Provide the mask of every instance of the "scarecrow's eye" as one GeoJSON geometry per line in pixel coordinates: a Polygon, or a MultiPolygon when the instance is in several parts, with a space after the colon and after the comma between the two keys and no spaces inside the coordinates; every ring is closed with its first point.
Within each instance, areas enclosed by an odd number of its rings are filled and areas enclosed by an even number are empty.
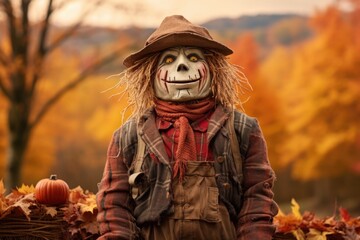
{"type": "Polygon", "coordinates": [[[169,64],[175,61],[175,57],[171,55],[167,55],[164,59],[163,61],[165,64],[169,64]]]}
{"type": "Polygon", "coordinates": [[[199,56],[196,54],[190,54],[188,57],[189,60],[193,62],[195,62],[199,61],[199,56]]]}

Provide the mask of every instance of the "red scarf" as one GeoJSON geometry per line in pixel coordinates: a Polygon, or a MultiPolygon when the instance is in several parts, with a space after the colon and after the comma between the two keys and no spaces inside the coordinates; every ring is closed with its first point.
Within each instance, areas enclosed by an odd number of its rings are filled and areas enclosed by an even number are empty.
{"type": "Polygon", "coordinates": [[[179,129],[179,138],[178,147],[175,154],[175,162],[173,168],[173,177],[179,176],[179,181],[183,181],[182,180],[185,174],[186,168],[186,162],[190,160],[197,160],[196,146],[194,134],[193,130],[189,123],[189,119],[192,122],[198,120],[215,107],[215,102],[213,98],[209,98],[197,102],[187,103],[182,103],[168,102],[157,99],[155,101],[155,110],[157,115],[164,120],[174,122],[174,126],[179,129]]]}

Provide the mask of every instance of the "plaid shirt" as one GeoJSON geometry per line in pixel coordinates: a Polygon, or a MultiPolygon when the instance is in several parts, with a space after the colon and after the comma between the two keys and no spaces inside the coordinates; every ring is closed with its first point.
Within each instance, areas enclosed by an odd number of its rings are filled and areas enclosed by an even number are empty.
{"type": "MultiPolygon", "coordinates": [[[[278,208],[273,199],[272,187],[275,177],[268,160],[265,141],[257,121],[236,111],[234,123],[237,134],[245,133],[241,145],[241,150],[245,153],[243,165],[244,180],[242,185],[243,189],[243,200],[241,209],[237,213],[236,231],[238,240],[271,240],[275,229],[271,219],[277,214],[278,208]]],[[[137,144],[137,122],[131,119],[115,132],[109,147],[103,177],[99,185],[99,190],[97,194],[98,213],[97,218],[102,236],[98,239],[141,239],[139,229],[136,223],[142,215],[136,219],[136,206],[131,196],[128,180],[129,175],[128,171],[133,160],[137,144]]],[[[156,118],[153,110],[149,110],[143,117],[139,124],[140,134],[146,143],[149,150],[156,156],[157,160],[165,166],[156,178],[161,180],[155,196],[166,196],[166,185],[164,181],[169,178],[167,171],[170,160],[168,156],[170,152],[166,148],[163,140],[156,125],[156,118]]],[[[217,137],[223,137],[226,133],[223,127],[229,116],[229,111],[219,105],[208,121],[201,122],[200,126],[208,122],[206,138],[208,143],[215,141],[211,148],[215,151],[222,145],[226,144],[225,139],[217,137]],[[217,134],[220,130],[223,134],[217,134]]],[[[160,198],[151,202],[166,211],[169,206],[169,200],[160,198]]],[[[200,131],[196,131],[198,142],[205,138],[200,131]]],[[[209,155],[200,154],[198,159],[209,159],[209,155]]],[[[198,144],[200,149],[203,144],[198,144]]]]}

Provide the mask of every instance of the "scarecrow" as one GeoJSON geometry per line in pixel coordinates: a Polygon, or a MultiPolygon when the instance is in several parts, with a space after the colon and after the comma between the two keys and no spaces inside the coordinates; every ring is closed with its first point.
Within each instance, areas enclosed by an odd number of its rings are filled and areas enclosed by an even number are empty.
{"type": "Polygon", "coordinates": [[[238,101],[236,86],[247,81],[237,67],[227,62],[226,56],[232,54],[232,50],[212,38],[206,28],[193,24],[180,15],[166,17],[157,30],[153,32],[142,49],[125,58],[124,64],[127,68],[120,77],[122,83],[126,84],[130,102],[134,110],[134,115],[115,132],[108,149],[106,164],[97,196],[98,212],[97,218],[100,226],[101,239],[185,239],[230,240],[237,239],[262,240],[271,239],[275,229],[272,220],[279,210],[273,199],[272,187],[275,177],[268,160],[265,140],[256,119],[248,116],[234,108],[238,101]]]}

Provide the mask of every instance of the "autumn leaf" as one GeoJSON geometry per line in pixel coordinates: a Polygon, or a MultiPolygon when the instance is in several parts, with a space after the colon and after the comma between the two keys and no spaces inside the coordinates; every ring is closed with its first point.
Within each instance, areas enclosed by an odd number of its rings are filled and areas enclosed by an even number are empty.
{"type": "Polygon", "coordinates": [[[4,194],[6,191],[5,187],[4,186],[2,178],[0,181],[0,217],[3,211],[6,207],[6,205],[4,201],[4,194]]]}
{"type": "Polygon", "coordinates": [[[27,186],[29,185],[21,184],[23,185],[19,188],[17,188],[17,191],[22,194],[25,195],[30,193],[34,193],[35,191],[35,189],[33,185],[27,186]]]}
{"type": "Polygon", "coordinates": [[[315,219],[310,223],[312,228],[316,230],[322,232],[327,231],[332,227],[330,226],[334,226],[333,221],[333,217],[329,218],[321,219],[315,219]]]}
{"type": "Polygon", "coordinates": [[[80,212],[83,214],[87,212],[93,213],[95,208],[96,208],[96,205],[93,205],[89,204],[91,205],[83,204],[79,203],[78,205],[80,208],[80,212]]]}
{"type": "Polygon", "coordinates": [[[348,222],[351,218],[351,217],[348,211],[344,208],[343,207],[339,207],[339,211],[341,219],[346,222],[348,222]]]}
{"type": "Polygon", "coordinates": [[[7,207],[7,206],[6,202],[2,199],[0,197],[0,220],[3,213],[7,207]]]}
{"type": "Polygon", "coordinates": [[[13,208],[18,208],[23,215],[30,221],[30,215],[31,211],[29,207],[30,207],[31,203],[27,202],[19,201],[17,202],[10,207],[13,208]]]}
{"type": "Polygon", "coordinates": [[[315,216],[315,215],[314,213],[309,211],[305,211],[303,215],[302,214],[302,218],[303,222],[308,223],[309,223],[314,220],[315,216]]]}
{"type": "Polygon", "coordinates": [[[93,210],[97,208],[96,198],[94,194],[89,194],[84,203],[78,203],[78,204],[80,207],[80,212],[82,213],[89,212],[93,213],[95,211],[93,210]]]}
{"type": "Polygon", "coordinates": [[[315,229],[310,228],[309,232],[306,235],[306,239],[309,240],[327,240],[327,235],[334,234],[331,232],[322,232],[315,229]]]}
{"type": "Polygon", "coordinates": [[[78,186],[75,188],[70,190],[69,199],[70,202],[72,203],[76,203],[86,201],[86,196],[83,189],[79,186],[78,186]]]}
{"type": "Polygon", "coordinates": [[[276,215],[274,219],[274,223],[276,226],[276,231],[280,233],[289,233],[296,229],[298,229],[300,224],[301,224],[301,221],[292,214],[285,215],[281,210],[280,210],[277,216],[276,215]]]}
{"type": "Polygon", "coordinates": [[[61,209],[64,213],[64,217],[63,217],[66,222],[70,225],[72,225],[76,223],[76,222],[80,217],[80,212],[79,214],[78,209],[76,205],[77,204],[72,204],[71,202],[68,206],[61,209]]]}
{"type": "MultiPolygon", "coordinates": [[[[303,220],[303,217],[300,212],[300,207],[298,203],[297,203],[295,199],[291,199],[291,205],[292,213],[287,215],[286,215],[280,210],[277,216],[275,217],[274,222],[277,226],[277,230],[278,232],[287,233],[291,232],[295,236],[301,236],[301,233],[297,232],[298,229],[303,220]]],[[[307,221],[311,218],[311,214],[307,213],[305,221],[307,221]]]]}
{"type": "Polygon", "coordinates": [[[10,200],[8,205],[0,215],[0,219],[4,218],[9,215],[14,216],[23,216],[29,221],[30,221],[30,217],[31,211],[30,207],[36,205],[35,201],[34,194],[21,195],[21,197],[13,193],[12,193],[5,197],[8,201],[10,198],[11,202],[10,200]]]}
{"type": "Polygon", "coordinates": [[[293,199],[291,203],[292,207],[292,212],[286,215],[280,210],[274,219],[274,224],[276,227],[276,236],[278,236],[282,239],[288,239],[286,234],[292,234],[293,238],[300,240],[317,240],[340,239],[360,239],[359,231],[360,229],[360,217],[352,218],[345,208],[340,210],[341,220],[337,220],[338,216],[334,216],[322,218],[317,218],[313,212],[305,211],[303,215],[300,214],[300,205],[293,199]],[[347,222],[343,220],[347,218],[347,222]]]}
{"type": "Polygon", "coordinates": [[[35,200],[34,194],[27,194],[12,205],[10,206],[13,208],[18,208],[19,211],[20,209],[20,213],[22,213],[30,222],[30,215],[31,211],[30,206],[32,205],[36,205],[35,200]]]}
{"type": "Polygon", "coordinates": [[[302,216],[300,212],[300,207],[299,205],[294,198],[291,200],[291,204],[292,214],[298,219],[302,219],[302,216]]]}
{"type": "Polygon", "coordinates": [[[68,206],[63,208],[64,214],[64,219],[69,225],[68,230],[71,236],[75,237],[79,234],[83,234],[84,231],[88,234],[95,235],[99,234],[99,228],[97,223],[96,218],[98,212],[96,202],[96,195],[88,191],[85,191],[79,186],[70,190],[69,202],[68,206]]]}
{"type": "Polygon", "coordinates": [[[58,214],[57,213],[56,207],[52,207],[44,206],[45,210],[46,210],[46,214],[51,215],[49,216],[54,217],[58,214]]]}
{"type": "Polygon", "coordinates": [[[358,218],[353,218],[346,222],[347,225],[351,227],[357,228],[359,231],[360,233],[360,216],[356,217],[358,218]]]}
{"type": "Polygon", "coordinates": [[[302,240],[306,239],[305,236],[304,231],[303,233],[302,229],[298,228],[290,232],[294,235],[294,236],[296,239],[297,240],[302,240]]]}
{"type": "MultiPolygon", "coordinates": [[[[346,234],[347,238],[345,239],[351,239],[351,240],[353,239],[358,240],[360,237],[360,233],[356,231],[356,228],[352,227],[347,229],[346,230],[346,234]]],[[[360,228],[359,224],[357,228],[359,229],[360,228]]]]}
{"type": "Polygon", "coordinates": [[[1,178],[0,183],[0,195],[3,196],[6,191],[5,187],[4,186],[3,180],[1,178]]]}
{"type": "Polygon", "coordinates": [[[325,217],[324,225],[326,226],[328,226],[332,227],[330,226],[335,226],[336,223],[335,216],[330,217],[326,218],[325,217]]]}
{"type": "Polygon", "coordinates": [[[93,234],[97,234],[99,233],[99,229],[98,225],[96,221],[92,221],[94,222],[90,222],[83,225],[83,226],[86,231],[87,232],[93,234]]]}

